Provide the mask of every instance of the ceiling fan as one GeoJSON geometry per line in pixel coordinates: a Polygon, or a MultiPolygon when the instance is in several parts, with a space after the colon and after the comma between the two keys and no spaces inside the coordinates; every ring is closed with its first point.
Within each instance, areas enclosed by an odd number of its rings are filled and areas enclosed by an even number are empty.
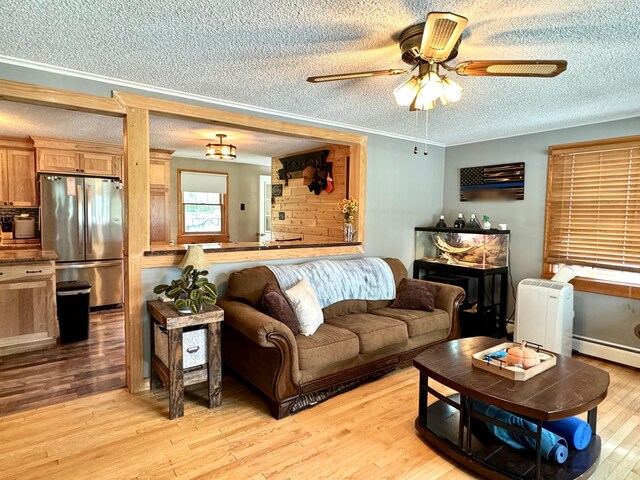
{"type": "Polygon", "coordinates": [[[457,57],[462,33],[468,22],[468,18],[449,12],[431,12],[427,14],[426,21],[406,28],[400,35],[399,44],[403,61],[413,67],[409,70],[392,69],[310,77],[306,81],[314,83],[370,77],[406,74],[418,69],[418,73],[396,88],[394,92],[397,103],[402,106],[407,106],[412,110],[428,110],[434,108],[439,98],[443,105],[460,100],[463,88],[449,77],[440,74],[440,68],[464,76],[554,77],[566,70],[567,64],[566,60],[475,60],[462,62],[452,67],[446,63],[457,57]]]}

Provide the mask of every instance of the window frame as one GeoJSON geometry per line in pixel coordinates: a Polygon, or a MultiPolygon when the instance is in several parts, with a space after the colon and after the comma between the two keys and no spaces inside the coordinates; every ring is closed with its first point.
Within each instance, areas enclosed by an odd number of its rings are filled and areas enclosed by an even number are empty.
{"type": "Polygon", "coordinates": [[[177,169],[177,195],[178,217],[178,226],[177,241],[179,244],[200,243],[224,243],[230,241],[229,228],[229,210],[228,206],[229,184],[229,173],[225,172],[203,170],[187,169],[177,169]],[[181,176],[182,172],[196,173],[225,176],[226,180],[226,189],[227,193],[222,194],[221,215],[222,225],[222,229],[220,233],[211,233],[201,232],[193,233],[185,232],[184,211],[185,204],[183,201],[183,195],[181,183],[181,176]]]}
{"type": "MultiPolygon", "coordinates": [[[[550,201],[552,190],[552,158],[556,155],[580,153],[600,150],[604,147],[610,147],[637,148],[640,141],[640,136],[629,136],[593,141],[550,146],[548,152],[547,175],[547,186],[545,204],[545,222],[543,244],[543,259],[542,278],[549,279],[553,277],[555,263],[547,261],[550,231],[550,201]]],[[[592,293],[636,299],[640,299],[640,285],[635,283],[619,282],[607,279],[584,277],[576,277],[571,281],[576,291],[582,291],[592,293]]],[[[614,268],[609,269],[598,267],[615,272],[614,268]]]]}

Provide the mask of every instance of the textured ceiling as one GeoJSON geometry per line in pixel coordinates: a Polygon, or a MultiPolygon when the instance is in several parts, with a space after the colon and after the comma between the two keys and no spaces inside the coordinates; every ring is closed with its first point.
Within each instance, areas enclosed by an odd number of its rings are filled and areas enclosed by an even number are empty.
{"type": "MultiPolygon", "coordinates": [[[[150,117],[150,144],[152,148],[176,150],[174,156],[179,157],[206,159],[204,152],[205,145],[210,142],[218,143],[215,133],[227,134],[226,142],[233,143],[237,148],[238,157],[234,162],[269,165],[271,157],[318,147],[322,143],[290,137],[215,126],[208,124],[163,117],[154,116],[150,117]]],[[[0,101],[0,135],[14,137],[45,136],[117,144],[122,144],[122,118],[96,115],[66,110],[4,101],[0,101]]]]}
{"type": "Polygon", "coordinates": [[[480,59],[567,59],[568,71],[553,79],[458,77],[465,90],[461,101],[429,113],[429,139],[447,145],[638,115],[640,111],[640,62],[636,61],[640,33],[640,10],[637,0],[524,0],[448,1],[400,0],[254,0],[250,2],[197,0],[105,0],[98,2],[71,0],[4,0],[0,5],[0,54],[82,71],[345,124],[413,136],[416,132],[414,116],[395,104],[391,91],[402,80],[398,77],[383,77],[315,85],[304,82],[308,75],[403,67],[395,40],[402,28],[423,20],[429,10],[452,11],[470,18],[457,61],[480,59]]]}

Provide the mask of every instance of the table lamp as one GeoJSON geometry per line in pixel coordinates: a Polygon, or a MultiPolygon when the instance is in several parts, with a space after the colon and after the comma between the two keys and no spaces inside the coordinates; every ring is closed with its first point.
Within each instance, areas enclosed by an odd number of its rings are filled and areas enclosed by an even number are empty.
{"type": "Polygon", "coordinates": [[[211,264],[207,260],[202,246],[198,245],[189,245],[186,253],[177,267],[184,269],[188,265],[192,265],[194,269],[199,270],[207,270],[211,264]]]}

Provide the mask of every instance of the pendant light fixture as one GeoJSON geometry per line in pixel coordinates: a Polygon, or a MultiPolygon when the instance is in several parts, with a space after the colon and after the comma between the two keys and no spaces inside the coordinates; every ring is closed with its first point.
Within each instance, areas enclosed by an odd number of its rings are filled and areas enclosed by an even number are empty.
{"type": "Polygon", "coordinates": [[[210,143],[206,145],[206,156],[221,159],[231,159],[231,160],[236,158],[236,147],[231,144],[227,144],[223,143],[223,139],[226,138],[226,134],[215,134],[219,139],[219,143],[210,143]]]}

